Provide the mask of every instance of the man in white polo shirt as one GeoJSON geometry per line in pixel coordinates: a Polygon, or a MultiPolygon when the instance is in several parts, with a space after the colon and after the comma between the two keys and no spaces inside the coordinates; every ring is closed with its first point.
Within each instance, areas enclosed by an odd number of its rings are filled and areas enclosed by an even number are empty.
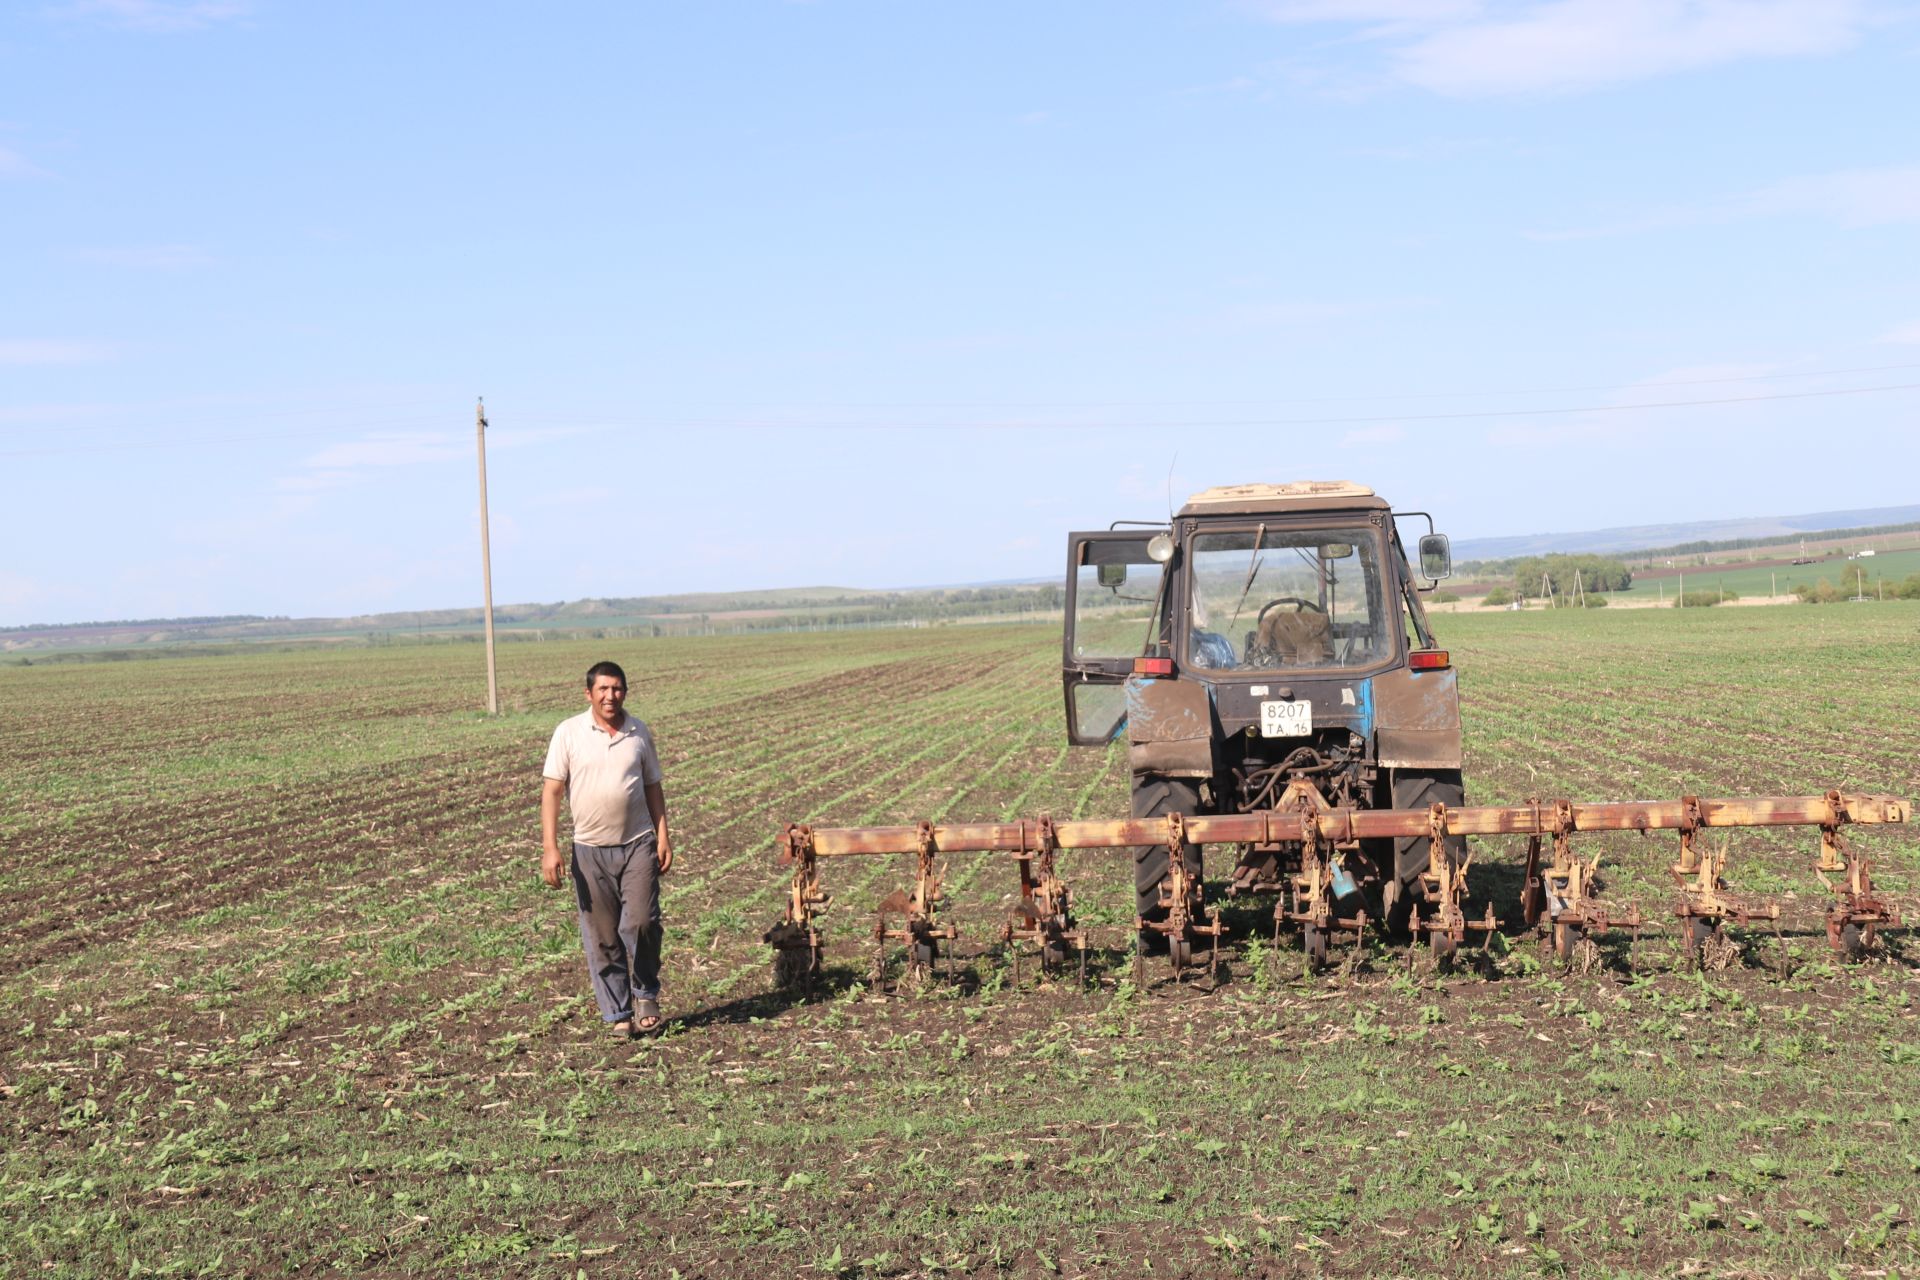
{"type": "Polygon", "coordinates": [[[571,872],[578,902],[580,929],[595,998],[603,1019],[622,1035],[645,1035],[660,1029],[659,982],[662,925],[657,878],[669,870],[672,860],[660,767],[650,729],[622,709],[627,690],[624,672],[613,662],[599,662],[585,676],[589,711],[562,722],[555,730],[545,762],[541,810],[543,845],[542,876],[548,887],[560,886],[562,862],[558,838],[560,800],[565,795],[573,822],[571,872]]]}

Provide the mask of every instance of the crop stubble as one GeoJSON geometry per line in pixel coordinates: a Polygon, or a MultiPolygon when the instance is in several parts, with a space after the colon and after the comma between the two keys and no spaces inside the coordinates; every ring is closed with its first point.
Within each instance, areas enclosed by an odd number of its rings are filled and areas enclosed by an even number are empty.
{"type": "MultiPolygon", "coordinates": [[[[510,713],[492,723],[472,714],[474,649],[431,646],[2,670],[0,991],[19,1031],[0,1062],[14,1136],[5,1164],[6,1256],[76,1276],[170,1257],[217,1274],[429,1269],[616,1275],[661,1252],[685,1274],[1065,1274],[1097,1269],[1162,1274],[1673,1269],[1865,1272],[1914,1259],[1910,1188],[1920,1161],[1907,1085],[1920,1058],[1905,937],[1879,963],[1843,972],[1821,955],[1807,834],[1739,835],[1732,877],[1786,890],[1797,972],[1784,983],[1757,962],[1704,980],[1668,971],[1655,941],[1644,978],[1542,971],[1526,938],[1488,972],[1438,979],[1381,950],[1360,974],[1303,980],[1296,951],[1236,950],[1220,990],[1126,984],[1130,886],[1123,856],[1062,856],[1097,942],[1096,990],[1012,989],[991,947],[1014,877],[1005,859],[955,857],[949,868],[963,976],[888,999],[865,991],[867,911],[908,875],[904,860],[831,864],[829,983],[820,1002],[783,1003],[758,940],[783,894],[768,838],[779,820],[851,823],[1125,812],[1116,755],[1060,748],[1055,636],[1035,627],[741,639],[509,645],[501,655],[510,713]],[[682,863],[667,883],[671,1035],[652,1045],[608,1042],[587,1001],[569,908],[533,884],[538,762],[553,720],[579,708],[576,670],[609,651],[625,663],[664,752],[682,863]]],[[[1462,672],[1473,798],[1638,798],[1850,787],[1914,795],[1920,712],[1905,648],[1920,608],[1865,609],[1465,617],[1441,621],[1462,672]]],[[[1663,918],[1668,843],[1611,837],[1609,892],[1663,918]]],[[[1879,878],[1912,909],[1920,864],[1911,832],[1866,832],[1879,878]]]]}

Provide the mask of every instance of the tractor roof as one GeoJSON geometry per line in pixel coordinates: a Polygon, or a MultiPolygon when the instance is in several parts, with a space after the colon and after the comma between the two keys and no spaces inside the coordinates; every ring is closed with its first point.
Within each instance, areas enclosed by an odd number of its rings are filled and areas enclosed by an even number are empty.
{"type": "Polygon", "coordinates": [[[1267,513],[1388,508],[1390,503],[1376,495],[1371,488],[1345,481],[1299,481],[1283,484],[1245,484],[1210,488],[1193,495],[1178,514],[1184,516],[1267,513]]]}

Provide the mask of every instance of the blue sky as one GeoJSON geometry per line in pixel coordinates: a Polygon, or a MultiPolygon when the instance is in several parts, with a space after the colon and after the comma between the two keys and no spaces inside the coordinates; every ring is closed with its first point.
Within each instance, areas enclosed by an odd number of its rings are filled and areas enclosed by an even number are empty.
{"type": "Polygon", "coordinates": [[[1167,492],[1249,480],[1356,478],[1463,537],[1915,503],[1920,369],[1920,5],[1878,0],[1197,0],[1008,3],[293,4],[284,0],[23,0],[0,14],[0,624],[208,613],[341,614],[478,602],[472,404],[487,397],[497,601],[807,584],[918,585],[1053,573],[1068,529],[1164,513],[1167,492]]]}

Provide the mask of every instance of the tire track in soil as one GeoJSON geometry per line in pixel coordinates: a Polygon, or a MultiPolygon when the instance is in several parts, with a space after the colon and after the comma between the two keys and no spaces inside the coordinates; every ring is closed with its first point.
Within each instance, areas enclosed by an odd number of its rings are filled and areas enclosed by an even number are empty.
{"type": "MultiPolygon", "coordinates": [[[[964,690],[967,707],[994,703],[996,699],[1004,699],[1009,691],[1003,687],[996,689],[992,680],[984,686],[974,686],[974,690],[964,690]]],[[[557,982],[561,972],[572,967],[572,958],[570,952],[555,956],[540,956],[526,968],[531,972],[549,966],[555,970],[557,982]]],[[[499,875],[501,868],[490,861],[481,865],[475,874],[490,879],[499,875]]],[[[430,921],[405,934],[388,936],[388,944],[414,934],[422,934],[434,927],[430,921]]],[[[880,758],[891,754],[891,745],[889,741],[881,741],[875,755],[880,758]]],[[[411,873],[410,869],[396,873],[390,871],[382,878],[386,880],[403,879],[411,873]]],[[[860,762],[856,761],[848,766],[845,772],[857,772],[860,768],[860,762]]],[[[359,1007],[354,1020],[361,1021],[366,1011],[364,1007],[359,1007]]],[[[971,726],[965,724],[956,730],[956,734],[966,734],[971,726]]],[[[395,1005],[396,1012],[405,1012],[407,1006],[395,1005]]],[[[385,864],[375,862],[370,865],[376,870],[385,864]]],[[[484,821],[477,832],[483,834],[485,827],[484,821]]],[[[941,743],[930,749],[924,754],[931,754],[941,743]]],[[[356,1001],[356,1007],[361,1006],[361,1002],[356,1001]]],[[[959,687],[952,685],[944,687],[959,687]]]]}
{"type": "MultiPolygon", "coordinates": [[[[894,734],[882,733],[877,749],[866,758],[849,761],[834,772],[816,777],[809,792],[782,791],[779,802],[792,804],[789,814],[805,814],[831,809],[869,793],[898,774],[902,769],[935,755],[950,743],[974,739],[975,720],[962,718],[951,731],[921,744],[921,749],[902,761],[892,744],[894,734]],[[895,758],[894,767],[875,775],[865,768],[866,760],[881,760],[895,758]],[[833,784],[850,775],[862,775],[866,779],[860,786],[834,791],[833,784]]],[[[773,848],[771,834],[726,859],[698,882],[684,883],[676,887],[680,895],[717,885],[741,868],[773,848]]],[[[774,824],[773,813],[765,809],[736,814],[722,828],[750,821],[764,822],[770,832],[774,824]]],[[[968,700],[971,707],[993,703],[991,695],[968,700]]]]}
{"type": "MultiPolygon", "coordinates": [[[[0,922],[24,898],[43,908],[38,920],[9,922],[7,943],[0,947],[0,976],[7,976],[98,943],[115,944],[143,926],[195,916],[230,902],[246,900],[261,888],[282,882],[289,867],[297,866],[309,873],[329,873],[356,856],[355,842],[319,846],[295,863],[278,832],[292,815],[274,812],[248,827],[225,833],[219,845],[246,847],[225,865],[201,857],[155,884],[138,865],[122,864],[76,882],[70,895],[88,904],[125,898],[123,881],[136,881],[134,902],[109,916],[87,919],[64,903],[48,906],[43,892],[19,891],[0,897],[0,922]],[[243,857],[262,865],[258,873],[234,877],[218,875],[222,868],[243,857]],[[213,880],[202,893],[191,887],[213,880]],[[31,951],[24,962],[16,952],[31,951]],[[167,896],[184,885],[187,891],[167,896]]],[[[463,755],[444,755],[439,774],[403,792],[384,791],[380,802],[335,816],[336,823],[365,827],[393,813],[416,813],[421,798],[444,795],[449,775],[474,786],[471,765],[495,755],[494,768],[480,779],[495,799],[518,800],[526,771],[518,764],[498,764],[496,752],[482,748],[463,755]]],[[[387,844],[425,845],[458,819],[435,822],[393,823],[387,844]]],[[[948,677],[944,668],[931,669],[908,687],[940,692],[974,686],[981,676],[977,668],[948,677]]],[[[814,683],[845,694],[848,702],[861,701],[857,671],[814,683]]],[[[388,767],[360,772],[373,781],[387,781],[388,767]]],[[[330,801],[341,787],[332,787],[314,804],[330,801]]],[[[750,698],[743,705],[763,705],[750,698]]]]}
{"type": "MultiPolygon", "coordinates": [[[[908,786],[921,785],[961,768],[963,762],[998,747],[1005,748],[988,765],[962,774],[966,781],[936,805],[915,810],[929,821],[942,822],[972,794],[999,780],[1004,765],[1024,750],[1030,750],[1047,727],[1044,716],[1028,715],[1026,732],[1010,745],[985,740],[957,757],[942,770],[925,772],[908,780],[908,786]]],[[[869,869],[850,885],[834,889],[835,903],[843,906],[843,915],[858,911],[863,903],[869,907],[879,898],[873,887],[881,877],[898,872],[905,856],[864,859],[869,869]]],[[[776,877],[767,882],[756,884],[723,903],[726,909],[743,914],[750,906],[785,894],[786,877],[776,877]]],[[[765,959],[747,959],[708,984],[709,992],[724,994],[752,971],[766,963],[765,959]]],[[[854,825],[867,825],[877,820],[871,811],[851,820],[854,825]]],[[[845,949],[844,945],[829,945],[829,955],[845,949]]],[[[985,855],[975,858],[976,863],[991,859],[985,855]]]]}
{"type": "MultiPolygon", "coordinates": [[[[89,821],[69,824],[74,805],[50,811],[52,822],[40,824],[42,830],[57,823],[55,830],[63,843],[100,843],[150,847],[175,838],[184,828],[214,829],[219,819],[259,805],[256,799],[213,800],[222,806],[210,814],[205,809],[207,793],[194,793],[178,801],[141,799],[136,803],[115,804],[105,811],[88,814],[89,821]]],[[[952,688],[969,682],[966,673],[953,673],[944,668],[934,668],[901,683],[899,692],[911,697],[942,688],[952,688]]],[[[478,746],[464,753],[442,753],[439,758],[450,760],[487,758],[498,749],[492,746],[478,746]]],[[[857,681],[844,687],[845,703],[852,705],[862,697],[857,681]]],[[[331,773],[308,788],[325,787],[341,777],[348,781],[356,775],[351,770],[345,775],[331,773]]],[[[717,712],[703,709],[689,717],[694,725],[703,725],[717,712]]],[[[753,710],[753,699],[721,705],[718,712],[738,706],[743,712],[753,710]]],[[[804,701],[804,690],[795,690],[791,696],[776,699],[775,710],[786,702],[804,701]]],[[[242,784],[222,790],[250,793],[249,787],[242,784]]],[[[657,732],[675,723],[664,720],[655,724],[657,732]]],[[[42,833],[30,827],[25,834],[31,838],[42,833]]],[[[829,702],[829,710],[839,707],[841,698],[829,702]]],[[[543,752],[544,743],[529,750],[543,752]]],[[[537,755],[531,769],[538,769],[537,755]]]]}

